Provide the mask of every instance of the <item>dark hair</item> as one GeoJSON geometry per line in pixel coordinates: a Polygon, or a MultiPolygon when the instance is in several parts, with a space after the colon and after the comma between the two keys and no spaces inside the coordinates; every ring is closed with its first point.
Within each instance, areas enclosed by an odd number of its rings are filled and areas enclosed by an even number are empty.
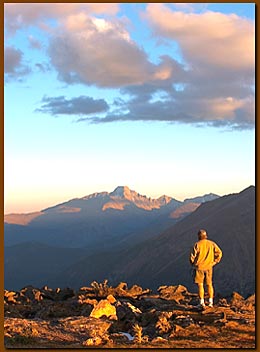
{"type": "Polygon", "coordinates": [[[207,237],[207,231],[203,229],[200,229],[198,233],[198,236],[200,240],[202,239],[206,239],[207,237]]]}

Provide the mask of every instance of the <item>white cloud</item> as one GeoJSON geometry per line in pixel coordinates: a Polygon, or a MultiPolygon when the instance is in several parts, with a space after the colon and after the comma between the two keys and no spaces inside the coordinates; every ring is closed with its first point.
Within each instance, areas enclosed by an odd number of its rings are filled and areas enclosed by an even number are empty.
{"type": "Polygon", "coordinates": [[[157,80],[165,80],[171,77],[171,68],[165,64],[157,66],[150,62],[145,51],[141,48],[131,39],[122,22],[113,20],[113,22],[102,19],[94,19],[82,13],[76,15],[72,15],[63,20],[62,25],[52,38],[49,52],[53,65],[59,73],[59,78],[69,83],[78,82],[89,84],[93,84],[103,87],[119,87],[137,84],[143,84],[148,81],[157,80]]]}
{"type": "Polygon", "coordinates": [[[254,86],[255,64],[254,21],[233,14],[229,15],[215,12],[187,13],[172,10],[169,6],[161,4],[147,4],[146,18],[155,35],[178,43],[188,69],[183,82],[183,89],[171,93],[173,116],[180,116],[179,120],[194,122],[202,121],[217,124],[228,124],[253,126],[255,113],[254,108],[254,86]]]}
{"type": "Polygon", "coordinates": [[[84,12],[90,14],[99,14],[115,15],[119,10],[119,3],[5,3],[4,9],[5,17],[5,22],[6,28],[9,33],[13,33],[22,28],[31,25],[39,24],[43,23],[47,19],[53,19],[58,20],[70,15],[70,14],[84,12]]]}
{"type": "Polygon", "coordinates": [[[169,38],[178,42],[183,53],[185,60],[193,67],[197,65],[206,65],[219,67],[232,70],[251,70],[254,66],[254,25],[253,21],[238,16],[234,14],[227,15],[222,13],[208,11],[200,14],[194,13],[186,13],[178,11],[173,11],[168,7],[162,4],[149,4],[147,7],[146,17],[153,28],[156,34],[169,38]]]}

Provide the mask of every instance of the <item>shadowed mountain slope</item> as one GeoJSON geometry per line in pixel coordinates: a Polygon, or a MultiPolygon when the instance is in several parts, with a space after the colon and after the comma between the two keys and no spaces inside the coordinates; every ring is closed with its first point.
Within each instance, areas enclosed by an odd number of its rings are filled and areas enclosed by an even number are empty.
{"type": "Polygon", "coordinates": [[[63,272],[82,257],[84,258],[91,253],[84,249],[64,248],[52,247],[44,244],[33,242],[28,243],[23,243],[8,247],[5,248],[5,287],[14,290],[19,289],[29,284],[30,285],[42,286],[49,283],[50,280],[59,272],[63,272]],[[44,284],[44,279],[48,280],[44,284]]]}
{"type": "MultiPolygon", "coordinates": [[[[113,283],[120,281],[126,281],[131,284],[135,283],[155,289],[161,285],[182,284],[193,290],[197,290],[191,278],[191,268],[189,262],[189,253],[193,245],[197,240],[197,233],[200,228],[207,229],[210,239],[214,240],[223,250],[223,259],[214,269],[214,280],[216,293],[228,294],[235,290],[246,296],[255,292],[255,187],[250,187],[240,193],[225,196],[201,205],[198,209],[152,240],[143,242],[127,250],[111,254],[107,251],[99,255],[89,256],[67,269],[66,284],[81,285],[83,280],[102,280],[107,278],[113,283]],[[95,263],[94,268],[90,263],[95,263]]],[[[57,277],[59,283],[64,275],[57,277]]]]}
{"type": "Polygon", "coordinates": [[[214,269],[214,279],[216,291],[224,294],[234,290],[246,295],[255,291],[255,187],[249,187],[240,193],[225,196],[203,204],[195,211],[169,229],[152,241],[144,243],[137,248],[128,251],[123,270],[118,270],[117,275],[121,275],[122,279],[127,278],[129,282],[134,281],[152,287],[163,284],[183,284],[192,289],[190,270],[189,255],[191,247],[197,240],[197,233],[200,228],[207,229],[210,239],[214,240],[223,250],[223,259],[214,269]]]}

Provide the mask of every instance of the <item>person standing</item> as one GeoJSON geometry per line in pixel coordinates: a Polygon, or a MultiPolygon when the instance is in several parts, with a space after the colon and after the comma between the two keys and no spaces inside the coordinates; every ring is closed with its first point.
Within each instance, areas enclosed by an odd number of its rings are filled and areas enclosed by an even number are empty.
{"type": "Polygon", "coordinates": [[[204,280],[206,283],[209,296],[209,307],[213,307],[213,303],[214,291],[212,280],[213,270],[213,266],[220,262],[222,255],[222,251],[216,243],[208,239],[207,230],[201,229],[198,233],[198,242],[195,243],[190,253],[190,262],[195,270],[194,281],[198,286],[198,293],[200,301],[200,307],[205,309],[204,292],[204,280]]]}

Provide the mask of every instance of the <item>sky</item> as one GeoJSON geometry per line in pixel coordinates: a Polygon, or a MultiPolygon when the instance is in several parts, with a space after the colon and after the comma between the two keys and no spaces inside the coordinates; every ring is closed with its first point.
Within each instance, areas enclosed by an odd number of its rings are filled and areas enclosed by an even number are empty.
{"type": "Polygon", "coordinates": [[[255,182],[255,4],[250,3],[64,3],[5,3],[4,8],[5,23],[4,62],[5,79],[4,86],[4,213],[20,213],[38,211],[71,199],[103,191],[111,192],[118,186],[127,186],[138,193],[154,198],[167,195],[180,200],[210,193],[221,195],[240,192],[255,182]]]}

